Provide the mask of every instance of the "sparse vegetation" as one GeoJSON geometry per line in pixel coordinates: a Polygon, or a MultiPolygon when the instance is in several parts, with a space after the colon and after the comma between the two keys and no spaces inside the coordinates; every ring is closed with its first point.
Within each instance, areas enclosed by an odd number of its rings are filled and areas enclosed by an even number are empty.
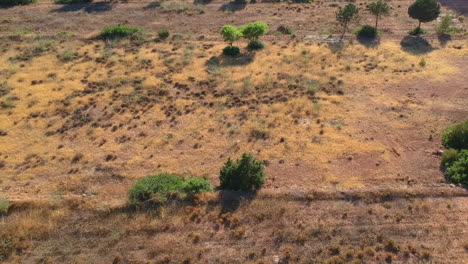
{"type": "MultiPolygon", "coordinates": [[[[159,1],[150,3],[135,1],[128,4],[102,1],[86,4],[57,5],[50,1],[26,7],[0,7],[2,39],[0,46],[0,177],[2,196],[0,200],[0,262],[11,263],[325,263],[462,263],[468,240],[459,238],[466,215],[465,157],[464,149],[440,149],[441,126],[467,116],[465,78],[467,40],[463,35],[415,37],[405,35],[414,22],[405,12],[414,1],[385,1],[393,15],[386,17],[363,11],[361,19],[351,19],[347,28],[369,29],[377,35],[376,23],[383,38],[368,41],[353,35],[340,42],[343,26],[335,22],[337,8],[352,3],[362,11],[373,1],[317,1],[313,4],[296,4],[292,1],[229,1],[206,4],[210,1],[159,1]],[[109,23],[147,27],[148,33],[106,38],[98,34],[109,23]],[[261,20],[275,32],[248,38],[243,32],[244,24],[261,20]],[[227,23],[236,26],[234,37],[221,38],[219,27],[227,23]],[[268,47],[260,52],[247,50],[264,46],[262,39],[268,47]]],[[[450,0],[441,12],[456,14],[460,0],[450,0]]],[[[464,32],[468,21],[461,16],[453,16],[453,25],[464,32]]],[[[442,18],[424,25],[433,30],[444,22],[442,18]]]]}
{"type": "Polygon", "coordinates": [[[254,159],[253,155],[244,153],[240,159],[233,161],[230,159],[226,162],[220,172],[220,179],[221,189],[233,190],[243,190],[245,191],[255,189],[259,189],[264,185],[265,181],[264,169],[262,163],[254,159]]]}
{"type": "Polygon", "coordinates": [[[442,35],[446,34],[449,35],[459,33],[460,31],[458,28],[453,26],[453,18],[450,14],[446,14],[448,15],[443,16],[441,21],[440,24],[438,24],[436,28],[437,34],[442,35]]]}

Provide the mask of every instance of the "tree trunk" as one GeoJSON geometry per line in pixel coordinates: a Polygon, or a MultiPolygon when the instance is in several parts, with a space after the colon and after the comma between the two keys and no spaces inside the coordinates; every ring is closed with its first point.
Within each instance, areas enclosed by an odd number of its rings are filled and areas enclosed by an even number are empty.
{"type": "Polygon", "coordinates": [[[419,35],[421,31],[421,21],[419,21],[419,24],[417,30],[417,34],[415,35],[419,35]]]}
{"type": "Polygon", "coordinates": [[[376,18],[375,28],[377,29],[378,27],[378,23],[379,15],[377,15],[376,18]]]}
{"type": "Polygon", "coordinates": [[[343,33],[341,37],[341,42],[343,40],[347,30],[347,23],[345,23],[343,33]]]}

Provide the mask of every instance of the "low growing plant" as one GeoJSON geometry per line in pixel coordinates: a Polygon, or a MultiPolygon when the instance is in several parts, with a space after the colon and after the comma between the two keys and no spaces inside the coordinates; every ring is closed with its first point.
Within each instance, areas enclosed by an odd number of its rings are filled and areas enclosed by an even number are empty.
{"type": "Polygon", "coordinates": [[[170,34],[168,30],[167,29],[163,29],[159,31],[158,32],[158,36],[159,40],[166,40],[169,36],[170,34]]]}
{"type": "Polygon", "coordinates": [[[240,50],[239,47],[235,46],[226,46],[223,50],[223,55],[234,57],[239,55],[240,54],[240,50]]]}
{"type": "Polygon", "coordinates": [[[369,25],[365,25],[352,32],[354,33],[359,37],[363,38],[367,38],[371,39],[372,38],[376,38],[378,34],[377,29],[374,27],[369,25]]]}
{"type": "Polygon", "coordinates": [[[144,34],[146,30],[141,28],[122,25],[117,25],[115,26],[111,26],[103,28],[101,32],[101,37],[108,40],[115,39],[127,38],[134,39],[141,39],[144,34]]]}
{"type": "Polygon", "coordinates": [[[156,194],[159,201],[165,201],[169,197],[170,193],[178,191],[182,189],[183,185],[183,180],[179,177],[175,175],[166,173],[159,173],[161,174],[147,176],[140,179],[132,186],[129,192],[129,199],[132,204],[139,204],[146,201],[151,200],[156,194]]]}
{"type": "Polygon", "coordinates": [[[194,177],[185,180],[182,189],[182,191],[188,195],[192,195],[192,196],[196,194],[205,192],[209,192],[213,191],[213,188],[210,181],[206,179],[194,177]]]}
{"type": "Polygon", "coordinates": [[[265,47],[264,43],[260,40],[252,40],[250,41],[249,42],[247,48],[250,50],[259,50],[264,48],[265,47]]]}
{"type": "Polygon", "coordinates": [[[426,34],[427,32],[427,30],[421,27],[418,27],[414,28],[415,29],[409,31],[408,34],[414,36],[420,35],[422,34],[426,34]]]}

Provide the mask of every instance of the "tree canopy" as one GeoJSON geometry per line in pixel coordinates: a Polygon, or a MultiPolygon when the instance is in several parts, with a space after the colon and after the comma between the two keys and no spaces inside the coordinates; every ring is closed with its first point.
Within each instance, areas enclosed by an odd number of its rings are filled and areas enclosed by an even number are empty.
{"type": "Polygon", "coordinates": [[[230,42],[229,43],[232,47],[233,42],[237,40],[243,36],[241,31],[237,27],[230,25],[223,25],[225,26],[221,27],[220,33],[223,37],[226,42],[230,42]]]}
{"type": "Polygon", "coordinates": [[[440,12],[440,4],[436,1],[438,0],[416,0],[416,2],[411,5],[408,9],[408,13],[411,18],[419,20],[420,24],[422,22],[429,22],[434,20],[439,16],[440,12]]]}

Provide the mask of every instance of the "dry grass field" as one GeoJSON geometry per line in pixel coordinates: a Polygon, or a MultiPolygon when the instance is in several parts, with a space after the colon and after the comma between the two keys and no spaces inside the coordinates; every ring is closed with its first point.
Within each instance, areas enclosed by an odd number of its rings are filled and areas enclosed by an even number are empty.
{"type": "MultiPolygon", "coordinates": [[[[468,192],[465,187],[449,184],[440,169],[441,135],[445,127],[468,118],[468,73],[467,1],[442,1],[444,14],[453,14],[456,27],[463,29],[449,39],[438,38],[434,29],[439,20],[423,25],[430,32],[422,37],[407,36],[407,32],[418,24],[406,15],[410,1],[390,1],[391,15],[382,19],[380,42],[360,42],[349,32],[343,46],[328,35],[339,35],[340,29],[335,20],[335,12],[345,1],[319,1],[309,4],[272,3],[262,2],[239,5],[219,0],[203,5],[189,1],[131,2],[95,2],[84,4],[62,5],[45,0],[35,4],[0,9],[0,206],[9,201],[9,210],[0,216],[0,261],[7,263],[468,263],[468,192]],[[142,176],[163,172],[207,177],[217,187],[220,169],[228,157],[235,158],[249,151],[266,166],[266,184],[257,194],[216,191],[199,197],[194,202],[176,201],[152,210],[135,210],[127,205],[129,187],[142,176]],[[225,45],[218,30],[224,24],[239,25],[262,20],[270,25],[270,33],[264,37],[266,48],[259,51],[246,51],[246,41],[238,41],[243,54],[235,59],[221,56],[225,45]],[[102,27],[118,24],[147,28],[147,36],[138,40],[104,41],[98,37],[102,27]],[[155,41],[156,32],[167,28],[171,35],[166,41],[155,41]],[[296,33],[291,36],[275,32],[280,25],[289,27],[296,33]]],[[[375,21],[364,9],[354,27],[375,21]]],[[[356,0],[356,6],[363,8],[369,1],[356,0]]]]}

